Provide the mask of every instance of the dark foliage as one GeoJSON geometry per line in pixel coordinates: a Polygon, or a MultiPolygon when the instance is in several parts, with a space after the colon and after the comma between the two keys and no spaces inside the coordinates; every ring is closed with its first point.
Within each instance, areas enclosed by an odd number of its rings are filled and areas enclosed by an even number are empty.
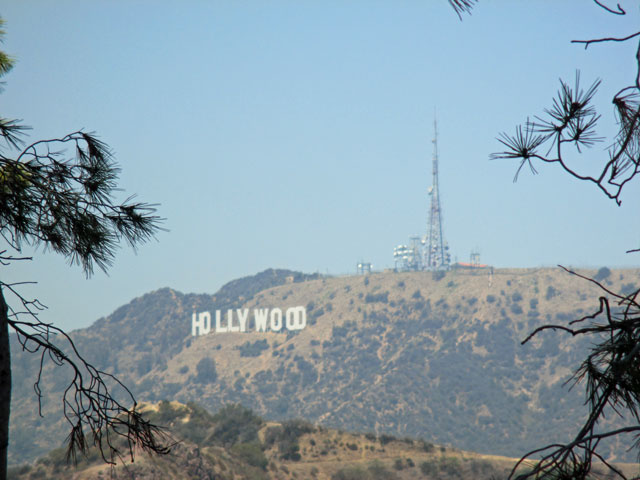
{"type": "Polygon", "coordinates": [[[196,364],[196,375],[195,380],[199,383],[214,383],[217,379],[217,373],[215,361],[210,357],[204,357],[196,364]]]}
{"type": "MultiPolygon", "coordinates": [[[[93,134],[77,131],[59,138],[36,141],[23,148],[26,128],[15,120],[0,118],[0,137],[5,143],[0,152],[0,233],[6,246],[0,253],[0,263],[5,266],[16,260],[27,260],[19,255],[23,245],[39,246],[63,255],[72,264],[80,265],[87,276],[92,275],[95,265],[105,271],[112,263],[119,244],[123,242],[135,247],[153,237],[161,221],[152,205],[137,201],[132,196],[119,203],[115,198],[120,170],[108,147],[93,134]],[[74,153],[65,154],[67,148],[74,153]]],[[[132,393],[115,377],[97,368],[82,357],[71,338],[63,331],[39,320],[38,315],[44,307],[38,300],[28,300],[19,293],[19,284],[7,284],[0,281],[0,327],[3,336],[10,326],[16,333],[22,349],[40,356],[40,371],[33,387],[40,403],[41,397],[40,383],[44,365],[48,360],[59,366],[66,365],[71,371],[70,379],[63,390],[64,415],[69,424],[70,432],[67,438],[67,460],[75,460],[78,452],[85,453],[91,445],[98,446],[103,460],[112,463],[123,454],[121,443],[132,459],[136,448],[158,453],[167,453],[163,433],[139,414],[132,393]]],[[[8,342],[3,339],[1,346],[3,395],[9,393],[9,372],[8,342]]],[[[11,59],[5,54],[0,52],[0,76],[11,69],[11,59]]],[[[2,438],[7,431],[8,403],[2,401],[2,438]]],[[[0,438],[2,449],[0,475],[4,476],[7,439],[0,438]]]]}
{"type": "Polygon", "coordinates": [[[215,430],[208,440],[208,442],[219,444],[229,447],[241,443],[254,443],[259,442],[258,436],[258,432],[264,421],[251,410],[238,404],[230,404],[221,409],[213,418],[216,425],[215,430]]]}
{"type": "Polygon", "coordinates": [[[239,346],[240,354],[241,357],[256,357],[260,355],[263,351],[269,349],[268,343],[266,339],[263,339],[252,342],[248,341],[243,344],[239,346]]]}
{"type": "Polygon", "coordinates": [[[568,326],[554,324],[541,326],[535,330],[524,340],[523,344],[541,332],[548,330],[557,330],[569,333],[573,336],[589,336],[593,345],[590,353],[573,375],[572,383],[585,382],[589,412],[587,419],[573,440],[565,444],[552,444],[529,453],[513,468],[512,475],[522,479],[541,476],[556,478],[586,478],[591,470],[593,461],[602,461],[613,472],[623,478],[623,474],[598,453],[597,447],[604,439],[623,434],[633,434],[636,439],[631,447],[640,452],[640,375],[640,305],[637,301],[638,291],[625,295],[612,292],[595,280],[570,272],[597,285],[606,294],[600,297],[598,310],[591,314],[570,322],[568,326]],[[632,418],[634,425],[606,431],[599,427],[598,423],[606,414],[623,417],[625,413],[632,418]],[[527,457],[539,455],[543,458],[525,473],[519,473],[518,469],[527,457]],[[612,301],[616,304],[615,309],[610,305],[612,301]]]}
{"type": "Polygon", "coordinates": [[[601,267],[593,278],[595,280],[598,282],[601,282],[610,277],[611,273],[610,269],[606,267],[601,267]]]}

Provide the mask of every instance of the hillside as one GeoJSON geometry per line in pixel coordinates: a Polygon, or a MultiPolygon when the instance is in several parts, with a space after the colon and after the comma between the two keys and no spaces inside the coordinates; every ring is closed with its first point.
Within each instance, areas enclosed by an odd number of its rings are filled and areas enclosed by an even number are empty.
{"type": "MultiPolygon", "coordinates": [[[[167,288],[140,297],[88,328],[73,333],[78,346],[95,364],[123,379],[143,401],[174,399],[184,403],[196,401],[212,411],[229,402],[239,402],[271,420],[302,418],[331,428],[415,437],[476,452],[514,457],[553,440],[565,440],[581,420],[583,396],[578,388],[570,392],[561,386],[588,351],[589,345],[550,331],[523,347],[518,342],[542,322],[565,322],[595,310],[599,293],[593,285],[556,269],[503,269],[489,277],[486,273],[448,272],[442,279],[427,272],[379,273],[366,276],[312,278],[286,271],[270,271],[229,284],[214,295],[185,295],[167,288]],[[284,308],[306,305],[308,325],[300,331],[258,332],[253,326],[245,333],[215,333],[192,337],[192,313],[232,309],[284,308]]],[[[49,439],[64,437],[56,393],[64,386],[64,375],[50,373],[48,364],[45,373],[43,418],[37,418],[37,404],[30,382],[18,382],[13,393],[10,462],[15,464],[44,453],[56,445],[49,439]]],[[[640,281],[638,270],[613,271],[605,281],[612,290],[629,290],[640,281]]],[[[14,349],[14,378],[35,378],[38,360],[14,349]]],[[[620,460],[625,449],[611,446],[611,459],[620,460]]]]}
{"type": "Polygon", "coordinates": [[[305,421],[266,422],[251,411],[238,405],[229,405],[213,416],[195,404],[184,405],[174,402],[142,405],[142,410],[156,423],[167,426],[173,433],[175,444],[169,456],[150,456],[139,454],[133,464],[128,459],[114,468],[104,464],[97,449],[93,449],[74,466],[66,463],[64,449],[53,450],[32,465],[24,465],[11,469],[9,480],[29,480],[35,478],[46,478],[52,480],[86,480],[112,478],[123,478],[177,480],[195,479],[238,480],[298,479],[337,480],[402,480],[438,477],[443,479],[490,478],[497,475],[503,476],[514,463],[513,459],[479,455],[433,444],[424,440],[352,433],[315,426],[305,421]]]}

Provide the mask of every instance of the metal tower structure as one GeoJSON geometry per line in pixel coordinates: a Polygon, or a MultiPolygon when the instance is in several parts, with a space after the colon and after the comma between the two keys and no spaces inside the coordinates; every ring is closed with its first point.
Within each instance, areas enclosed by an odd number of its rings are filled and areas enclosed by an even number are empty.
{"type": "Polygon", "coordinates": [[[432,185],[429,189],[430,201],[430,205],[428,227],[428,232],[425,247],[425,267],[429,270],[449,270],[450,256],[448,250],[448,246],[444,240],[443,234],[438,177],[438,159],[437,136],[437,122],[434,118],[433,158],[432,175],[432,185]]]}

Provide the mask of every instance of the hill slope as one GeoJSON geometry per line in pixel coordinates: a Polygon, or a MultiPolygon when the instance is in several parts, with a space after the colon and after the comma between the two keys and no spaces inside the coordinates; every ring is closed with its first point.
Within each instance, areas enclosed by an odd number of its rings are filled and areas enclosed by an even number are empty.
{"type": "Polygon", "coordinates": [[[349,433],[315,426],[307,422],[296,420],[280,423],[266,422],[249,410],[237,405],[227,406],[213,416],[195,404],[184,405],[176,402],[162,402],[154,405],[143,405],[142,410],[155,423],[164,425],[172,431],[177,442],[169,455],[150,457],[140,453],[133,464],[127,459],[113,468],[105,464],[95,448],[75,466],[66,464],[64,449],[53,450],[32,465],[24,465],[11,469],[8,480],[30,480],[34,478],[47,478],[51,480],[86,480],[110,478],[123,478],[175,480],[231,480],[308,479],[329,480],[405,480],[437,476],[442,479],[487,478],[504,474],[514,463],[513,459],[483,456],[440,446],[421,440],[349,433]]]}
{"type": "MultiPolygon", "coordinates": [[[[80,350],[97,365],[121,377],[142,400],[176,399],[182,402],[196,401],[212,411],[229,402],[239,402],[269,419],[301,418],[342,429],[418,437],[482,453],[515,456],[554,440],[565,440],[581,421],[583,399],[579,389],[569,392],[561,386],[588,351],[589,345],[549,331],[524,347],[518,342],[542,322],[564,322],[591,312],[600,293],[592,285],[557,269],[497,270],[493,275],[450,272],[440,279],[427,272],[382,273],[365,276],[309,279],[293,272],[271,271],[234,283],[214,295],[185,295],[170,289],[156,291],[135,300],[88,328],[73,333],[80,350]],[[219,333],[192,337],[191,313],[236,308],[258,309],[290,307],[306,305],[308,324],[304,330],[273,332],[219,333]]],[[[65,430],[55,409],[64,377],[46,373],[45,418],[32,423],[37,407],[28,383],[14,388],[11,440],[11,460],[13,464],[51,449],[52,432],[65,430]],[[26,433],[30,427],[39,433],[37,443],[26,433]]],[[[628,289],[639,282],[639,270],[614,271],[606,280],[614,291],[628,289]]],[[[34,379],[38,360],[14,352],[14,374],[34,379]]],[[[611,457],[619,460],[622,449],[612,447],[611,457]]]]}

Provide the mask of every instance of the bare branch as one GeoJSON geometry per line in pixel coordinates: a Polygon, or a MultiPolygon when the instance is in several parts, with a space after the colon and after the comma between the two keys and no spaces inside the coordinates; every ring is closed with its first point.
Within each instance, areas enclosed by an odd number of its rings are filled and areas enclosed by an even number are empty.
{"type": "Polygon", "coordinates": [[[159,427],[145,420],[136,409],[137,404],[130,390],[114,376],[98,369],[82,357],[71,338],[67,333],[51,324],[45,324],[38,319],[38,310],[44,307],[36,300],[28,300],[11,286],[0,282],[1,287],[14,295],[23,306],[23,312],[13,312],[7,323],[15,330],[23,350],[40,355],[40,366],[34,386],[40,413],[42,404],[42,395],[40,384],[47,358],[57,366],[66,366],[71,369],[73,375],[62,396],[65,418],[69,422],[71,429],[67,439],[67,459],[75,462],[78,454],[85,454],[90,446],[95,446],[99,449],[104,460],[113,464],[119,451],[116,444],[117,439],[124,439],[132,462],[135,448],[140,448],[146,452],[164,454],[169,452],[171,447],[175,443],[168,434],[159,427]],[[113,386],[124,392],[124,399],[120,400],[112,394],[113,386]],[[32,318],[28,321],[17,319],[24,313],[32,318]],[[62,343],[66,345],[66,349],[61,348],[62,343]]]}
{"type": "Polygon", "coordinates": [[[618,2],[617,6],[617,10],[614,10],[609,7],[608,7],[599,1],[598,0],[594,0],[594,3],[608,12],[617,15],[626,15],[626,11],[625,11],[618,2]]]}
{"type": "Polygon", "coordinates": [[[582,40],[572,40],[571,43],[575,43],[584,44],[586,50],[592,43],[615,42],[624,42],[636,37],[640,35],[640,31],[623,37],[605,37],[596,39],[582,40]]]}

